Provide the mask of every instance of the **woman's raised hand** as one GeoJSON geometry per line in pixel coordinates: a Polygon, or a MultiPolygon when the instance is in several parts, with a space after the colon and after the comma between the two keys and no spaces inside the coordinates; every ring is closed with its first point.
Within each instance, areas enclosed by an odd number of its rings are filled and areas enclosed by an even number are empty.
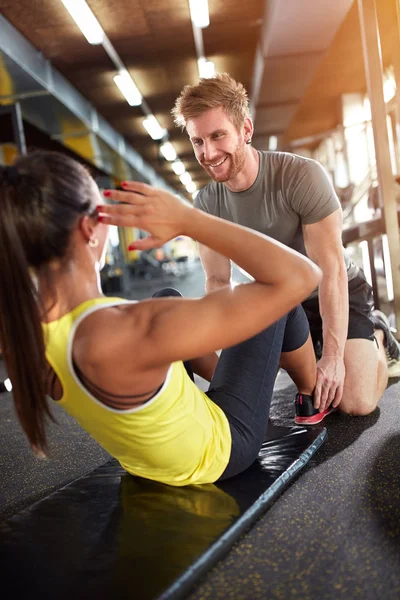
{"type": "Polygon", "coordinates": [[[106,190],[103,195],[118,203],[114,205],[106,204],[97,207],[99,221],[111,225],[122,227],[136,227],[149,233],[149,237],[135,241],[135,249],[144,250],[158,247],[185,232],[185,223],[191,216],[192,207],[167,191],[152,187],[144,183],[131,181],[122,183],[124,191],[106,190]]]}

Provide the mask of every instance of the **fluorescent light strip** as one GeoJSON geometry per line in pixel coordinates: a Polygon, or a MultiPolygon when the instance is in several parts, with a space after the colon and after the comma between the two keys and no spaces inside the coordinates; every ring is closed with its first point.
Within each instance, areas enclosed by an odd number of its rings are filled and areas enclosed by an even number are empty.
{"type": "Polygon", "coordinates": [[[198,60],[198,66],[199,76],[202,78],[212,78],[215,74],[215,67],[214,62],[208,60],[204,57],[200,57],[198,60]]]}
{"type": "Polygon", "coordinates": [[[127,70],[121,70],[118,75],[114,76],[114,81],[127,101],[130,106],[139,106],[142,102],[142,97],[137,87],[131,77],[127,70]]]}
{"type": "Polygon", "coordinates": [[[180,180],[182,183],[182,184],[186,186],[187,185],[192,181],[190,174],[187,171],[180,176],[180,180]]]}
{"type": "Polygon", "coordinates": [[[181,160],[177,160],[171,164],[173,170],[176,175],[182,175],[185,171],[185,167],[181,160]]]}
{"type": "Polygon", "coordinates": [[[104,41],[105,33],[91,10],[85,1],[86,0],[61,0],[67,10],[89,43],[93,45],[99,45],[104,41]]]}
{"type": "MultiPolygon", "coordinates": [[[[61,1],[89,43],[93,45],[103,44],[104,40],[108,41],[101,26],[88,5],[85,0],[61,0],[61,1]]],[[[130,106],[141,106],[143,98],[141,94],[130,75],[126,69],[120,69],[119,73],[114,77],[114,81],[127,101],[130,106]]],[[[179,175],[185,173],[185,168],[182,162],[177,160],[177,154],[174,147],[170,142],[166,142],[159,148],[167,161],[175,161],[172,166],[175,173],[179,175]]],[[[151,115],[142,121],[143,125],[153,140],[159,140],[167,136],[167,130],[161,127],[154,115],[151,115]]],[[[198,27],[206,27],[209,23],[207,0],[194,0],[193,5],[193,13],[198,27]]],[[[192,182],[189,174],[189,182],[192,182]]]]}
{"type": "Polygon", "coordinates": [[[208,0],[189,0],[190,11],[192,23],[197,27],[202,29],[210,25],[208,4],[208,0]]]}
{"type": "Polygon", "coordinates": [[[162,128],[154,115],[151,115],[142,121],[143,125],[153,140],[158,140],[163,138],[167,134],[166,130],[162,128]]]}
{"type": "Polygon", "coordinates": [[[177,154],[174,147],[171,142],[164,142],[160,147],[160,151],[163,155],[166,160],[169,161],[175,161],[177,158],[177,154]]]}
{"type": "Polygon", "coordinates": [[[197,188],[196,184],[192,181],[185,186],[187,191],[187,192],[191,194],[195,192],[197,188]]]}

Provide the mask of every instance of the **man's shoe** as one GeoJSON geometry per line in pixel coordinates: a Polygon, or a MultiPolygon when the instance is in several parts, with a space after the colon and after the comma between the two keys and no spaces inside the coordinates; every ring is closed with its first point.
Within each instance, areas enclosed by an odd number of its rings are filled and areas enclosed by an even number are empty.
{"type": "Polygon", "coordinates": [[[388,374],[389,378],[400,377],[400,345],[394,337],[388,320],[385,314],[378,310],[374,310],[371,315],[372,320],[374,325],[374,329],[379,329],[383,332],[384,338],[384,344],[388,367],[388,374]]]}
{"type": "Polygon", "coordinates": [[[335,408],[329,407],[325,410],[321,412],[313,407],[313,398],[309,395],[297,393],[295,400],[295,423],[301,425],[312,425],[320,423],[327,415],[336,410],[335,408]]]}

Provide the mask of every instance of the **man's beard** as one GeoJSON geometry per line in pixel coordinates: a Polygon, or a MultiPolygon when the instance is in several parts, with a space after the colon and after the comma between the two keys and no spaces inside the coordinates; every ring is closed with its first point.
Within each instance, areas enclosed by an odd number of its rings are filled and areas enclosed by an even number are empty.
{"type": "Polygon", "coordinates": [[[213,169],[203,163],[201,163],[203,167],[211,178],[215,181],[222,183],[230,180],[237,176],[238,174],[243,168],[245,161],[245,151],[246,147],[243,142],[239,142],[236,149],[233,153],[228,153],[224,156],[227,156],[226,162],[229,161],[229,168],[223,172],[219,175],[215,174],[213,169]]]}

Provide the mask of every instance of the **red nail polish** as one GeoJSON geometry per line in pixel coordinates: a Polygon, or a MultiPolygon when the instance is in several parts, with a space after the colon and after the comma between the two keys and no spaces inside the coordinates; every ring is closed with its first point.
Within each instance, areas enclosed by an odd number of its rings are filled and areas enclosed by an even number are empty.
{"type": "Polygon", "coordinates": [[[97,205],[95,209],[97,212],[101,212],[101,211],[103,207],[103,205],[97,205]]]}
{"type": "Polygon", "coordinates": [[[111,192],[107,190],[103,192],[103,195],[106,197],[110,197],[111,193],[111,192]]]}
{"type": "Polygon", "coordinates": [[[124,187],[125,187],[129,184],[125,181],[123,181],[122,183],[121,181],[121,186],[124,187]]]}
{"type": "Polygon", "coordinates": [[[98,215],[97,218],[98,222],[104,222],[104,216],[102,215],[98,215]]]}
{"type": "Polygon", "coordinates": [[[133,244],[131,244],[128,246],[128,250],[131,251],[136,250],[136,248],[137,248],[135,244],[131,243],[133,244]]]}

